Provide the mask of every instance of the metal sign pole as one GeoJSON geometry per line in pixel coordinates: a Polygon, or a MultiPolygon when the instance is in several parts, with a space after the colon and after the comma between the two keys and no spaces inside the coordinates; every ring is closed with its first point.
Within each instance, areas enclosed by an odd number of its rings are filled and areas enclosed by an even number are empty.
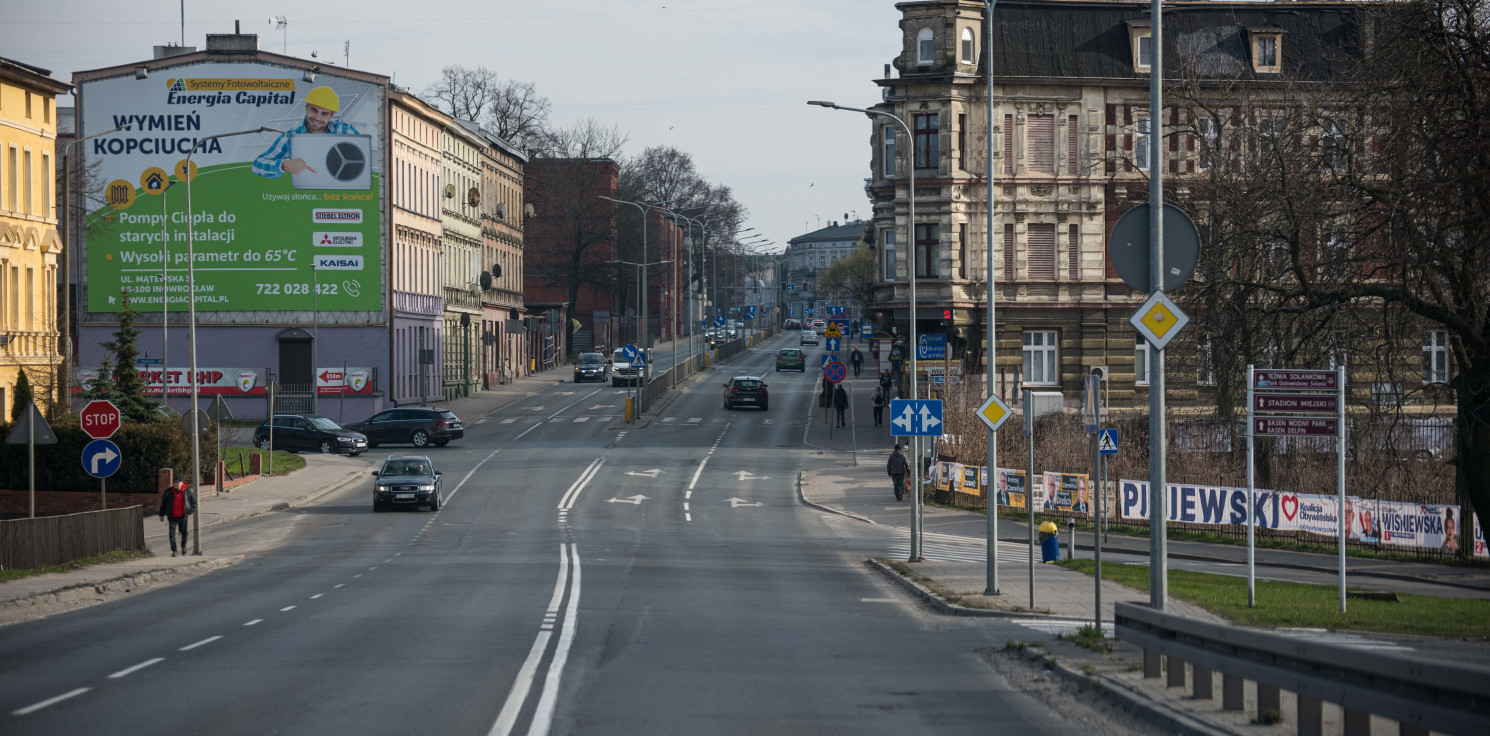
{"type": "Polygon", "coordinates": [[[1254,455],[1255,447],[1254,394],[1255,380],[1255,367],[1251,363],[1247,367],[1247,465],[1246,469],[1247,495],[1247,556],[1248,608],[1256,607],[1255,582],[1255,459],[1254,455]]]}
{"type": "MultiPolygon", "coordinates": [[[[985,39],[987,66],[985,157],[985,175],[987,203],[986,212],[987,332],[985,358],[987,393],[991,396],[995,394],[996,316],[994,242],[994,198],[995,194],[993,157],[994,149],[992,130],[994,117],[994,58],[991,52],[991,44],[994,37],[993,18],[996,0],[988,0],[985,18],[985,39]]],[[[998,459],[996,433],[990,429],[986,435],[986,460],[988,468],[987,518],[986,583],[985,595],[1000,595],[999,577],[997,567],[998,534],[998,506],[995,488],[998,473],[997,464],[998,459]]]]}
{"type": "Polygon", "coordinates": [[[1034,425],[1031,402],[1031,389],[1023,389],[1024,428],[1028,449],[1028,463],[1025,487],[1025,504],[1028,512],[1029,582],[1029,605],[1032,611],[1035,607],[1035,586],[1034,571],[1036,527],[1033,503],[1035,482],[1034,475],[1035,462],[1033,429],[1034,425]]]}
{"type": "MultiPolygon", "coordinates": [[[[1100,633],[1102,629],[1102,604],[1101,599],[1102,573],[1101,569],[1102,553],[1102,543],[1100,537],[1100,530],[1103,513],[1103,498],[1106,489],[1100,484],[1100,470],[1102,459],[1099,450],[1099,442],[1101,435],[1100,430],[1098,434],[1093,435],[1093,479],[1097,481],[1095,490],[1097,495],[1094,504],[1096,511],[1093,528],[1095,593],[1094,625],[1100,633]]],[[[1101,412],[1099,403],[1096,412],[1099,431],[1101,426],[1101,412]]]]}
{"type": "MultiPolygon", "coordinates": [[[[1166,475],[1165,371],[1164,351],[1151,345],[1150,430],[1150,606],[1159,611],[1165,611],[1167,602],[1166,475]]],[[[1152,0],[1150,97],[1148,134],[1150,175],[1150,262],[1152,291],[1162,291],[1165,277],[1163,251],[1163,223],[1164,201],[1162,172],[1165,167],[1162,128],[1163,34],[1161,0],[1152,0]]]]}
{"type": "Polygon", "coordinates": [[[275,413],[274,408],[275,389],[276,383],[271,379],[267,384],[269,424],[267,450],[264,456],[265,470],[266,477],[272,477],[273,437],[275,413]]]}
{"type": "Polygon", "coordinates": [[[101,510],[107,510],[106,495],[106,478],[100,478],[101,508],[101,510]]]}
{"type": "Polygon", "coordinates": [[[1346,378],[1344,367],[1340,366],[1336,370],[1337,375],[1338,429],[1337,475],[1338,485],[1337,523],[1339,532],[1338,549],[1339,579],[1339,609],[1342,614],[1346,612],[1346,532],[1344,514],[1346,499],[1346,449],[1345,445],[1346,435],[1345,387],[1346,378]]]}

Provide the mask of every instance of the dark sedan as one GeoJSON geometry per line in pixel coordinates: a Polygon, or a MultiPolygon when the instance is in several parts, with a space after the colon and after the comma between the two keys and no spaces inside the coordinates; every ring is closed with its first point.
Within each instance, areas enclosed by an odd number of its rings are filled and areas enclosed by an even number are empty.
{"type": "Polygon", "coordinates": [[[426,506],[432,511],[438,511],[442,504],[441,479],[442,471],[434,470],[432,460],[423,456],[396,457],[390,455],[379,470],[372,473],[378,480],[374,483],[373,508],[376,513],[399,506],[415,507],[426,506]]]}
{"type": "MultiPolygon", "coordinates": [[[[328,454],[341,453],[355,456],[367,450],[369,445],[367,437],[360,432],[343,427],[327,417],[311,414],[301,415],[274,415],[273,420],[273,445],[275,449],[290,451],[317,451],[328,454]]],[[[270,440],[270,420],[267,419],[254,430],[253,443],[255,447],[268,448],[270,440]]]]}
{"type": "Polygon", "coordinates": [[[386,443],[409,443],[421,448],[429,445],[444,446],[452,440],[463,438],[464,426],[460,419],[449,410],[424,408],[398,408],[382,411],[363,422],[348,425],[349,429],[364,433],[371,448],[386,443]]]}
{"type": "Polygon", "coordinates": [[[759,377],[751,376],[736,376],[724,385],[723,401],[725,409],[731,410],[741,406],[758,407],[763,410],[768,410],[769,396],[766,385],[759,377]]]}

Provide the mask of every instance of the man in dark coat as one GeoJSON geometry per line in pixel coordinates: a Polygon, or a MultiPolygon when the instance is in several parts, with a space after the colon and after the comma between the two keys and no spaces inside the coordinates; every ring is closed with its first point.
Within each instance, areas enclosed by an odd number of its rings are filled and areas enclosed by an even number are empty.
{"type": "Polygon", "coordinates": [[[849,398],[847,392],[840,383],[834,390],[833,397],[833,404],[836,414],[838,425],[840,427],[846,426],[845,419],[845,412],[849,404],[849,398]]]}
{"type": "Polygon", "coordinates": [[[176,536],[179,531],[180,539],[180,553],[185,556],[188,533],[187,520],[196,510],[196,500],[184,480],[173,483],[163,494],[159,511],[160,518],[168,523],[168,537],[171,545],[173,557],[177,556],[178,545],[176,536]]]}
{"type": "Polygon", "coordinates": [[[905,491],[905,478],[909,470],[909,463],[902,451],[902,446],[897,443],[887,463],[887,472],[893,483],[895,496],[897,501],[901,500],[905,491]]]}

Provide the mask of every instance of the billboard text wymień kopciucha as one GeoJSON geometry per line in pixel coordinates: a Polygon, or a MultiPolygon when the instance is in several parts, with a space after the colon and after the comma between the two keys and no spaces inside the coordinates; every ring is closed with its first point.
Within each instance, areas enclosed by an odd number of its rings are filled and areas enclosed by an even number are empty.
{"type": "Polygon", "coordinates": [[[299,71],[264,64],[204,63],[175,68],[139,81],[132,75],[82,82],[83,134],[129,125],[130,129],[85,142],[86,162],[97,166],[106,204],[88,215],[86,274],[89,312],[118,312],[120,289],[129,288],[135,308],[158,311],[166,294],[172,311],[186,310],[187,227],[194,234],[196,309],[207,311],[304,311],[315,307],[323,311],[379,311],[382,307],[381,238],[382,86],[324,75],[315,83],[304,82],[299,71]],[[186,170],[186,154],[206,136],[263,127],[284,130],[203,141],[186,170]],[[192,212],[187,213],[184,177],[192,177],[192,212]],[[313,263],[324,258],[335,266],[313,273],[313,263]],[[169,277],[163,288],[160,278],[163,259],[169,277]]]}

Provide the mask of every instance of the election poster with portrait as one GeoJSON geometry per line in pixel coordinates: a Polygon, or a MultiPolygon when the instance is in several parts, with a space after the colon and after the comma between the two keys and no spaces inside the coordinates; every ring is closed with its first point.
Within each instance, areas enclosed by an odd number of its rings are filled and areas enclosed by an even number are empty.
{"type": "Polygon", "coordinates": [[[1044,510],[1077,513],[1089,513],[1090,503],[1088,496],[1089,486],[1089,476],[1085,474],[1056,473],[1046,472],[1044,476],[1046,501],[1044,510]]]}
{"type": "Polygon", "coordinates": [[[333,73],[306,76],[301,70],[264,63],[204,62],[159,69],[142,78],[130,73],[80,81],[79,102],[82,135],[103,134],[79,146],[83,162],[102,184],[101,205],[87,212],[84,272],[87,312],[120,312],[121,289],[128,289],[133,307],[142,311],[187,309],[188,231],[192,240],[196,309],[207,312],[317,311],[379,313],[383,310],[382,235],[385,86],[333,73]]]}
{"type": "Polygon", "coordinates": [[[997,477],[998,487],[996,493],[997,504],[1001,506],[1009,506],[1022,509],[1026,508],[1026,499],[1028,486],[1026,472],[1022,471],[1000,468],[997,477]]]}

